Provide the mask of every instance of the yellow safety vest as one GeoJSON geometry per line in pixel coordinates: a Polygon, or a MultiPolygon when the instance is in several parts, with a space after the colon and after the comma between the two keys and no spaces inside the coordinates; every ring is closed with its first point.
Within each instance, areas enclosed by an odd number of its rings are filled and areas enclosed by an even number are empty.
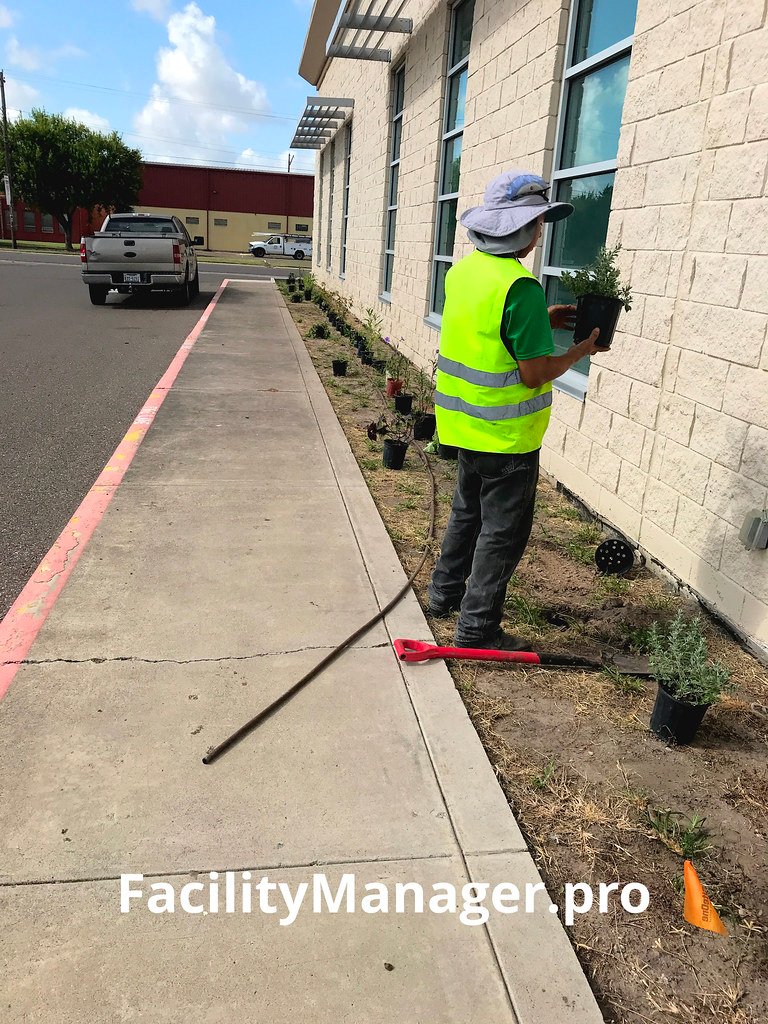
{"type": "Polygon", "coordinates": [[[502,342],[501,329],[509,288],[520,278],[536,278],[515,259],[498,257],[476,250],[450,268],[446,278],[446,298],[442,321],[435,401],[438,437],[441,443],[470,450],[494,453],[527,453],[540,448],[551,414],[552,382],[533,390],[521,382],[518,365],[502,342]]]}

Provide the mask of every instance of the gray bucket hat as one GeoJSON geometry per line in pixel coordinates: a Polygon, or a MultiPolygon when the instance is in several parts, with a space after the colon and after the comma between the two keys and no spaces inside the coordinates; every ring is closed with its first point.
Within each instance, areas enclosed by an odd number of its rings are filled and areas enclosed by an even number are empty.
{"type": "Polygon", "coordinates": [[[541,176],[518,170],[512,170],[497,176],[489,184],[485,192],[484,205],[467,209],[459,220],[465,228],[479,234],[496,238],[512,235],[542,215],[547,223],[567,218],[575,210],[571,204],[562,202],[550,202],[548,195],[550,186],[541,176]]]}

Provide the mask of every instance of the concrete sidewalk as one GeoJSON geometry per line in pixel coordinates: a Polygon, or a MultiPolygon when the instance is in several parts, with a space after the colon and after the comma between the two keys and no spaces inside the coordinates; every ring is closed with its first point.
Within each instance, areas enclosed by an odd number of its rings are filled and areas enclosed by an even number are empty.
{"type": "Polygon", "coordinates": [[[404,573],[310,359],[273,284],[229,284],[68,584],[0,708],[1,854],[0,866],[0,1016],[5,1024],[110,1024],[136,1020],[171,1024],[323,1022],[329,1024],[598,1024],[602,1019],[558,918],[546,911],[492,916],[487,926],[467,927],[454,914],[301,913],[290,928],[262,913],[151,914],[143,902],[121,915],[119,875],[130,872],[175,885],[231,869],[295,885],[323,871],[330,881],[354,872],[359,893],[368,882],[516,883],[539,881],[534,864],[444,664],[402,666],[390,648],[394,636],[432,639],[414,595],[300,695],[218,763],[203,767],[203,753],[292,683],[401,587],[404,573]]]}

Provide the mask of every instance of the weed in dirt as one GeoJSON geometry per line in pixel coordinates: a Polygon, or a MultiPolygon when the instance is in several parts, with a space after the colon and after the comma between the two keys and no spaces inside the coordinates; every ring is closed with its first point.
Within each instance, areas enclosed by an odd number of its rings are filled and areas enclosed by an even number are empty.
{"type": "Polygon", "coordinates": [[[598,594],[602,596],[622,596],[628,594],[631,588],[630,581],[618,576],[604,576],[599,579],[597,587],[598,594]]]}
{"type": "Polygon", "coordinates": [[[511,594],[505,602],[509,616],[517,623],[535,629],[544,629],[547,624],[540,606],[534,601],[521,594],[511,594]]]}
{"type": "Polygon", "coordinates": [[[603,536],[601,530],[595,525],[591,523],[585,523],[575,533],[574,538],[578,543],[596,545],[601,541],[603,536]]]}
{"type": "Polygon", "coordinates": [[[445,505],[451,506],[453,501],[453,496],[451,493],[442,491],[438,493],[438,501],[445,505]]]}
{"type": "Polygon", "coordinates": [[[548,506],[547,511],[549,516],[555,518],[570,521],[578,521],[582,519],[581,513],[574,507],[568,504],[559,504],[554,506],[548,506]]]}
{"type": "Polygon", "coordinates": [[[534,775],[531,781],[532,786],[536,789],[542,791],[547,790],[556,770],[556,764],[554,759],[550,759],[539,774],[534,775]]]}
{"type": "Polygon", "coordinates": [[[364,458],[360,460],[361,467],[366,470],[373,472],[382,468],[382,464],[380,460],[369,458],[364,458]]]}
{"type": "Polygon", "coordinates": [[[602,670],[606,678],[624,695],[641,695],[645,694],[645,685],[639,678],[623,674],[614,666],[609,666],[602,670]]]}
{"type": "Polygon", "coordinates": [[[395,511],[401,512],[418,508],[417,502],[411,499],[409,499],[404,501],[400,502],[395,505],[395,511]]]}
{"type": "Polygon", "coordinates": [[[577,540],[569,540],[561,544],[566,554],[575,561],[584,565],[594,565],[594,549],[577,540]]]}
{"type": "Polygon", "coordinates": [[[704,856],[712,850],[709,831],[704,827],[706,819],[694,813],[689,819],[683,813],[667,809],[655,809],[649,806],[646,812],[648,822],[669,849],[688,859],[704,856]]]}

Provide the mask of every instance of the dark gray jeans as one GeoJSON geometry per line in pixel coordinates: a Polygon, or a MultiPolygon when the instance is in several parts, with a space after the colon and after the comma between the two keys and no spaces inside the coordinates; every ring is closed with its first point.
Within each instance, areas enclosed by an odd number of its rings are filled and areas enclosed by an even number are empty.
{"type": "Polygon", "coordinates": [[[539,468],[539,452],[511,455],[480,453],[460,449],[458,456],[458,477],[450,518],[439,557],[429,588],[430,606],[437,610],[462,604],[455,639],[461,643],[493,639],[499,631],[508,582],[526,548],[532,527],[539,468]]]}

